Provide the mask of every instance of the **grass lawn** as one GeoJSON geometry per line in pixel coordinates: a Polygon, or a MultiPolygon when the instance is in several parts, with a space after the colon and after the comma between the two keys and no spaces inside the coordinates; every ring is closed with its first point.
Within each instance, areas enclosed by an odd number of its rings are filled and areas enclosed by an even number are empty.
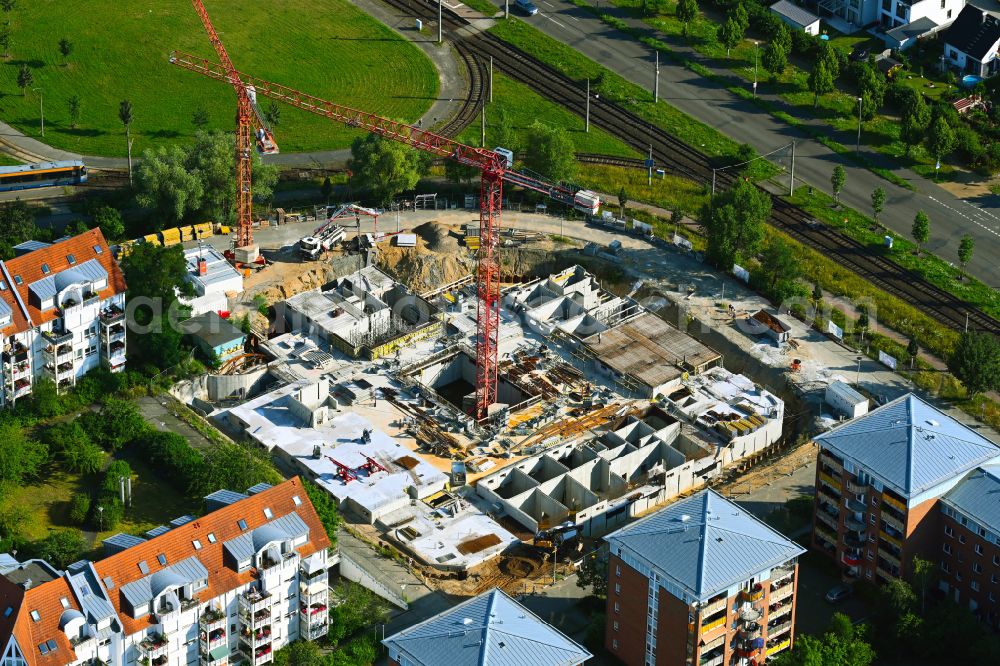
{"type": "MultiPolygon", "coordinates": [[[[703,187],[687,179],[667,174],[662,179],[654,175],[652,185],[648,185],[648,174],[645,170],[600,165],[584,164],[580,166],[576,180],[581,185],[607,194],[612,197],[607,203],[608,210],[618,211],[617,196],[623,186],[628,199],[647,203],[669,210],[679,208],[690,216],[697,213],[703,204],[707,203],[708,197],[703,187]]],[[[669,236],[673,229],[672,225],[666,225],[660,229],[658,224],[656,231],[659,235],[669,236]]]]}
{"type": "MultiPolygon", "coordinates": [[[[233,130],[236,98],[229,86],[168,64],[167,56],[173,48],[217,60],[198,17],[189,2],[153,0],[91,0],[72,9],[55,0],[22,1],[9,16],[12,34],[10,57],[0,61],[0,117],[34,138],[39,134],[39,98],[30,89],[24,97],[16,84],[18,69],[25,63],[33,72],[34,86],[43,88],[47,143],[85,154],[125,156],[123,128],[118,118],[119,101],[127,98],[133,103],[133,153],[193,136],[192,111],[204,107],[210,120],[208,128],[233,130]],[[68,99],[75,94],[81,98],[81,118],[76,130],[69,127],[68,99]],[[73,42],[73,52],[64,66],[57,45],[63,36],[73,42]]],[[[419,49],[345,0],[258,0],[250,12],[242,0],[210,0],[206,6],[238,69],[303,91],[394,118],[413,121],[429,108],[439,88],[436,70],[419,49]]],[[[282,104],[280,125],[275,128],[278,144],[285,152],[347,147],[358,132],[282,104]]]]}
{"type": "MultiPolygon", "coordinates": [[[[497,23],[490,32],[554,67],[565,75],[581,83],[589,77],[592,81],[591,90],[619,104],[653,124],[660,127],[711,156],[734,158],[739,144],[716,130],[683,113],[665,102],[654,103],[651,92],[627,80],[568,46],[546,35],[523,21],[513,18],[497,23]]],[[[753,174],[756,179],[777,173],[777,167],[759,160],[760,168],[753,174]]]]}
{"type": "Polygon", "coordinates": [[[16,166],[24,163],[19,160],[6,154],[0,153],[0,166],[16,166]]]}
{"type": "Polygon", "coordinates": [[[495,15],[498,11],[498,6],[489,0],[462,0],[463,4],[489,17],[495,15]]]}
{"type": "MultiPolygon", "coordinates": [[[[590,133],[584,132],[584,120],[561,106],[546,99],[528,87],[496,72],[494,78],[493,104],[487,107],[487,145],[495,148],[491,135],[491,127],[502,107],[513,128],[518,132],[522,148],[526,142],[527,129],[538,119],[550,126],[566,130],[575,147],[575,151],[634,157],[639,157],[638,153],[619,140],[602,130],[592,126],[590,133]]],[[[480,125],[476,121],[460,134],[459,139],[469,145],[478,146],[480,141],[480,125]]]]}

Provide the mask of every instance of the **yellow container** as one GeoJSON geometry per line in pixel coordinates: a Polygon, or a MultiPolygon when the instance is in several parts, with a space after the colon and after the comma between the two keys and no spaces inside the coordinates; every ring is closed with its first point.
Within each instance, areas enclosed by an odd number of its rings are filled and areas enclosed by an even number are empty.
{"type": "Polygon", "coordinates": [[[194,230],[192,226],[186,226],[178,228],[180,235],[180,239],[185,242],[195,239],[194,230]]]}
{"type": "Polygon", "coordinates": [[[199,239],[209,237],[213,235],[213,222],[206,222],[193,226],[194,238],[199,239]]]}
{"type": "Polygon", "coordinates": [[[166,248],[180,243],[182,239],[180,229],[176,228],[170,228],[172,229],[167,229],[162,232],[163,244],[166,248]]]}
{"type": "Polygon", "coordinates": [[[143,237],[143,242],[149,243],[157,246],[161,246],[162,242],[159,233],[153,233],[155,234],[150,234],[143,237]]]}

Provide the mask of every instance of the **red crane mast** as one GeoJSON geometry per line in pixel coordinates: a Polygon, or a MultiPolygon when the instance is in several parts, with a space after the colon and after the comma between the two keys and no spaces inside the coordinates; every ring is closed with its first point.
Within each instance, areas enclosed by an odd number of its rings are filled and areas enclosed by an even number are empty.
{"type": "Polygon", "coordinates": [[[238,81],[245,93],[245,86],[252,86],[256,93],[349,126],[365,130],[443,158],[451,159],[481,170],[480,227],[480,245],[477,257],[477,364],[475,417],[481,421],[488,416],[489,407],[497,401],[499,315],[500,307],[499,289],[500,285],[498,246],[502,203],[502,185],[504,181],[543,193],[557,200],[573,206],[575,189],[559,184],[553,184],[535,176],[507,169],[506,158],[489,150],[472,147],[408,124],[318,98],[291,88],[236,71],[226,58],[222,64],[175,50],[170,57],[171,64],[223,81],[238,81]]]}
{"type": "Polygon", "coordinates": [[[192,0],[193,5],[200,18],[226,73],[225,78],[235,90],[238,99],[236,119],[237,126],[235,154],[237,179],[236,210],[236,222],[237,234],[235,246],[239,248],[249,248],[253,246],[252,226],[252,169],[251,154],[254,144],[252,127],[256,121],[253,105],[246,87],[240,78],[201,0],[192,0]]]}

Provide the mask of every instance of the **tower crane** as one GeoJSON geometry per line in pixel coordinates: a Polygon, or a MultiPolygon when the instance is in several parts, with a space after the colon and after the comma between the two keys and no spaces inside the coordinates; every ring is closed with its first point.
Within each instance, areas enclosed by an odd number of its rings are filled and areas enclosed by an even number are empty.
{"type": "MultiPolygon", "coordinates": [[[[480,245],[477,257],[477,292],[476,393],[475,418],[481,422],[489,416],[489,409],[497,400],[500,291],[499,257],[498,253],[503,181],[542,193],[557,201],[595,213],[599,202],[591,192],[577,198],[579,189],[567,184],[549,182],[537,174],[509,169],[506,157],[493,151],[472,147],[417,127],[332,102],[235,70],[208,19],[200,0],[191,0],[199,11],[222,62],[214,62],[179,51],[172,52],[168,61],[172,64],[233,85],[241,101],[241,114],[247,88],[252,88],[255,93],[346,125],[367,131],[431,154],[477,168],[481,173],[480,204],[480,245]]],[[[247,159],[247,180],[245,184],[249,196],[249,159],[247,159]]],[[[242,156],[238,149],[238,163],[242,156]]]]}

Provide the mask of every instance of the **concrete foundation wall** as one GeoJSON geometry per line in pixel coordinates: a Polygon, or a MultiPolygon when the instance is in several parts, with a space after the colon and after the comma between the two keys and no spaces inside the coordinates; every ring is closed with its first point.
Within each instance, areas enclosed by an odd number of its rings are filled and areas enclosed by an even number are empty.
{"type": "Polygon", "coordinates": [[[237,375],[211,375],[207,376],[204,387],[209,401],[216,402],[232,397],[248,397],[253,395],[265,386],[269,380],[267,367],[262,367],[237,375]]]}

